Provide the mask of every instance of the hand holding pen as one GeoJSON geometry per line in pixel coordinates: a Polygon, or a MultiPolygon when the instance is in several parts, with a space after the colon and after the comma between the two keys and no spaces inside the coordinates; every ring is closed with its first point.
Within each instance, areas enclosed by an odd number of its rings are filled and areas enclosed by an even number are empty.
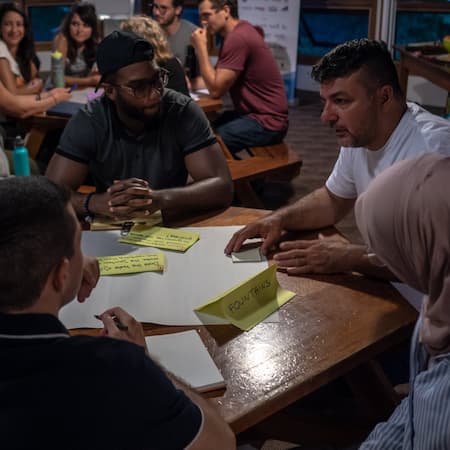
{"type": "Polygon", "coordinates": [[[104,327],[102,331],[102,335],[127,341],[134,343],[144,348],[147,354],[147,350],[143,328],[140,322],[138,322],[135,318],[119,307],[115,307],[107,310],[100,315],[96,316],[95,317],[103,322],[104,327]]]}

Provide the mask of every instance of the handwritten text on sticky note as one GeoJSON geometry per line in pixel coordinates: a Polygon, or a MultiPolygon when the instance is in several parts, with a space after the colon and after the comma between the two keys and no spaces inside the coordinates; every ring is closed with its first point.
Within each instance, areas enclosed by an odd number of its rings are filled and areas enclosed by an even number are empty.
{"type": "Polygon", "coordinates": [[[249,330],[263,320],[277,309],[295,296],[295,293],[289,291],[281,288],[278,283],[276,276],[276,266],[272,265],[255,276],[250,278],[213,299],[209,302],[195,309],[196,311],[217,316],[228,320],[229,322],[243,330],[249,330]]]}
{"type": "Polygon", "coordinates": [[[98,257],[100,272],[101,275],[115,275],[156,271],[164,271],[164,254],[160,252],[159,253],[132,255],[124,255],[112,256],[98,257]]]}
{"type": "Polygon", "coordinates": [[[185,251],[198,241],[200,237],[198,233],[190,232],[186,231],[154,226],[156,227],[149,228],[143,225],[134,225],[128,235],[120,239],[119,242],[144,246],[148,246],[165,249],[179,251],[185,251]]]}

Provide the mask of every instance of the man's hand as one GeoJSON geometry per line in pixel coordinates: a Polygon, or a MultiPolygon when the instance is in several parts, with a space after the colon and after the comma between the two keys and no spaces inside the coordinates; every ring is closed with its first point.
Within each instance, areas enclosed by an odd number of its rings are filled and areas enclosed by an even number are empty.
{"type": "Polygon", "coordinates": [[[51,97],[55,100],[55,104],[59,103],[63,101],[69,101],[72,96],[69,91],[69,88],[54,88],[47,92],[42,94],[40,98],[46,98],[51,97]]]}
{"type": "Polygon", "coordinates": [[[225,249],[225,254],[229,255],[233,252],[239,251],[244,242],[248,239],[259,237],[263,238],[263,243],[261,247],[262,254],[266,255],[271,247],[280,240],[283,230],[281,217],[275,214],[272,214],[246,226],[242,229],[236,232],[232,237],[225,249]]]}
{"type": "Polygon", "coordinates": [[[89,207],[94,213],[120,220],[121,219],[126,219],[147,217],[160,208],[154,197],[154,192],[150,189],[147,181],[135,178],[123,180],[115,180],[113,185],[108,188],[107,192],[100,194],[95,194],[91,199],[89,207]]]}
{"type": "Polygon", "coordinates": [[[288,274],[295,275],[310,273],[335,273],[353,270],[365,253],[364,247],[351,244],[342,238],[325,238],[319,233],[319,239],[313,240],[299,240],[282,242],[279,247],[281,251],[274,255],[274,260],[277,264],[279,268],[285,269],[288,274]]]}
{"type": "Polygon", "coordinates": [[[191,43],[196,50],[200,48],[207,48],[207,32],[206,28],[198,28],[192,33],[191,38],[191,43]]]}
{"type": "Polygon", "coordinates": [[[43,87],[43,80],[39,78],[33,78],[33,79],[29,81],[26,85],[30,90],[31,93],[38,93],[42,91],[43,87]]]}
{"type": "Polygon", "coordinates": [[[143,327],[135,318],[119,307],[115,307],[104,311],[98,318],[103,321],[104,328],[101,333],[106,336],[131,342],[136,344],[144,348],[147,354],[148,354],[143,327]]]}
{"type": "Polygon", "coordinates": [[[98,260],[92,256],[83,255],[83,273],[82,280],[78,294],[77,298],[80,303],[84,302],[90,295],[93,290],[97,284],[100,275],[99,268],[98,260]]]}

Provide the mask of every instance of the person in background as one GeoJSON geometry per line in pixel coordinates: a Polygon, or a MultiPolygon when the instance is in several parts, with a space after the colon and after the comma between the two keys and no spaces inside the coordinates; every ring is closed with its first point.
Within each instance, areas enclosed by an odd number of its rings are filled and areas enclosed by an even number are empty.
{"type": "Polygon", "coordinates": [[[166,33],[168,42],[173,53],[179,60],[184,68],[186,66],[186,62],[191,35],[198,27],[194,24],[186,20],[181,18],[184,2],[183,0],[154,0],[152,3],[152,15],[166,33]]]}
{"type": "MultiPolygon", "coordinates": [[[[71,95],[66,88],[56,88],[46,92],[36,95],[13,95],[0,81],[0,113],[16,119],[25,118],[43,112],[60,102],[70,100],[71,95]]],[[[1,144],[1,149],[12,149],[14,140],[16,134],[11,133],[11,128],[0,126],[1,144]]],[[[11,150],[4,150],[10,162],[9,167],[9,171],[13,174],[12,159],[12,155],[11,150]]],[[[33,160],[30,159],[30,165],[32,173],[39,173],[39,169],[33,160]]],[[[21,129],[16,132],[20,134],[21,129]]]]}
{"type": "Polygon", "coordinates": [[[234,111],[226,111],[215,121],[214,126],[233,155],[250,147],[276,144],[282,141],[288,129],[288,106],[284,84],[278,67],[271,51],[258,30],[249,23],[238,18],[237,0],[200,0],[198,4],[200,20],[207,28],[199,28],[193,32],[191,40],[197,54],[201,77],[213,98],[218,98],[229,92],[233,101],[234,111]],[[209,59],[207,44],[207,32],[221,35],[223,39],[215,69],[209,59]]]}
{"type": "Polygon", "coordinates": [[[43,177],[16,177],[0,181],[0,269],[0,356],[2,363],[0,378],[0,420],[7,425],[2,431],[2,447],[9,450],[38,448],[53,449],[65,448],[132,449],[166,448],[200,450],[205,449],[231,450],[235,448],[235,437],[214,406],[180,381],[164,372],[149,356],[141,324],[119,307],[102,312],[103,336],[72,336],[58,319],[58,312],[83,289],[83,270],[85,258],[80,248],[81,228],[70,202],[70,192],[43,177]],[[94,398],[99,399],[95,408],[89,406],[94,398]],[[119,331],[117,320],[123,325],[119,331]]]}
{"type": "Polygon", "coordinates": [[[77,214],[91,217],[96,214],[109,217],[124,218],[145,217],[159,209],[165,212],[187,212],[222,208],[231,204],[233,188],[231,179],[226,161],[203,111],[191,98],[170,89],[165,90],[166,76],[153,61],[153,48],[149,42],[132,32],[114,31],[100,43],[97,53],[97,64],[102,77],[101,83],[105,90],[105,95],[89,103],[75,114],[66,126],[57,149],[51,160],[46,173],[49,178],[58,183],[67,185],[74,191],[72,201],[77,214]],[[75,192],[85,180],[89,172],[95,184],[97,193],[85,195],[75,192]]]}
{"type": "MultiPolygon", "coordinates": [[[[372,180],[397,161],[409,159],[424,153],[439,153],[450,157],[450,122],[432,114],[415,104],[406,102],[404,94],[401,90],[396,69],[390,53],[384,43],[367,39],[358,39],[340,45],[323,57],[319,63],[313,67],[312,76],[320,85],[320,94],[324,103],[321,119],[335,129],[337,139],[341,147],[338,159],[325,185],[289,206],[283,208],[235,233],[225,249],[226,253],[238,251],[247,238],[263,237],[262,251],[265,255],[280,240],[284,230],[314,230],[337,224],[353,207],[358,196],[364,192],[372,180]]],[[[327,239],[319,237],[315,240],[294,240],[282,242],[274,255],[275,262],[289,274],[296,275],[307,273],[332,273],[354,271],[386,279],[395,279],[394,275],[367,250],[366,246],[350,242],[344,239],[327,239]]]]}
{"type": "Polygon", "coordinates": [[[71,97],[71,95],[68,88],[55,88],[37,95],[13,95],[0,81],[0,113],[2,113],[15,118],[25,118],[43,112],[62,101],[68,101],[71,97]]]}
{"type": "Polygon", "coordinates": [[[172,54],[163,31],[157,22],[148,16],[140,15],[133,16],[122,22],[120,27],[122,30],[131,31],[141,36],[151,44],[154,50],[154,58],[159,67],[168,71],[168,81],[166,87],[177,91],[189,96],[189,92],[186,81],[185,72],[178,59],[172,54]]]}
{"type": "Polygon", "coordinates": [[[99,40],[99,36],[98,31],[99,25],[94,4],[84,2],[80,3],[75,3],[71,10],[62,23],[61,30],[55,37],[53,45],[53,51],[60,51],[65,62],[65,81],[66,85],[91,86],[97,86],[100,76],[95,66],[96,52],[99,40]]]}
{"type": "Polygon", "coordinates": [[[36,54],[31,29],[26,15],[12,3],[7,3],[0,6],[0,81],[12,94],[37,94],[41,92],[43,87],[43,82],[38,76],[40,62],[36,54]]]}
{"type": "Polygon", "coordinates": [[[450,300],[450,198],[446,189],[450,175],[450,157],[434,154],[427,154],[414,159],[397,163],[377,177],[357,200],[355,208],[357,224],[368,247],[403,282],[426,294],[421,313],[412,338],[410,354],[411,366],[410,371],[409,394],[396,409],[387,421],[378,425],[361,446],[359,450],[440,450],[450,448],[450,403],[450,300]]]}

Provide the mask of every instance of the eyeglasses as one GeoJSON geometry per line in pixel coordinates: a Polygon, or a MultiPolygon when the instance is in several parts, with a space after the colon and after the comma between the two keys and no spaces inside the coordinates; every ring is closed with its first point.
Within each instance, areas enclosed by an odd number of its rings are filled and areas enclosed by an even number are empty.
{"type": "Polygon", "coordinates": [[[169,9],[172,9],[172,7],[165,6],[156,4],[154,3],[150,3],[150,5],[149,5],[152,10],[157,10],[162,14],[164,15],[169,9]]]}
{"type": "Polygon", "coordinates": [[[138,80],[130,82],[130,85],[128,85],[109,83],[112,85],[126,90],[132,95],[137,98],[146,98],[154,91],[161,95],[169,80],[169,71],[161,68],[158,73],[157,76],[151,79],[143,80],[138,80]]]}

